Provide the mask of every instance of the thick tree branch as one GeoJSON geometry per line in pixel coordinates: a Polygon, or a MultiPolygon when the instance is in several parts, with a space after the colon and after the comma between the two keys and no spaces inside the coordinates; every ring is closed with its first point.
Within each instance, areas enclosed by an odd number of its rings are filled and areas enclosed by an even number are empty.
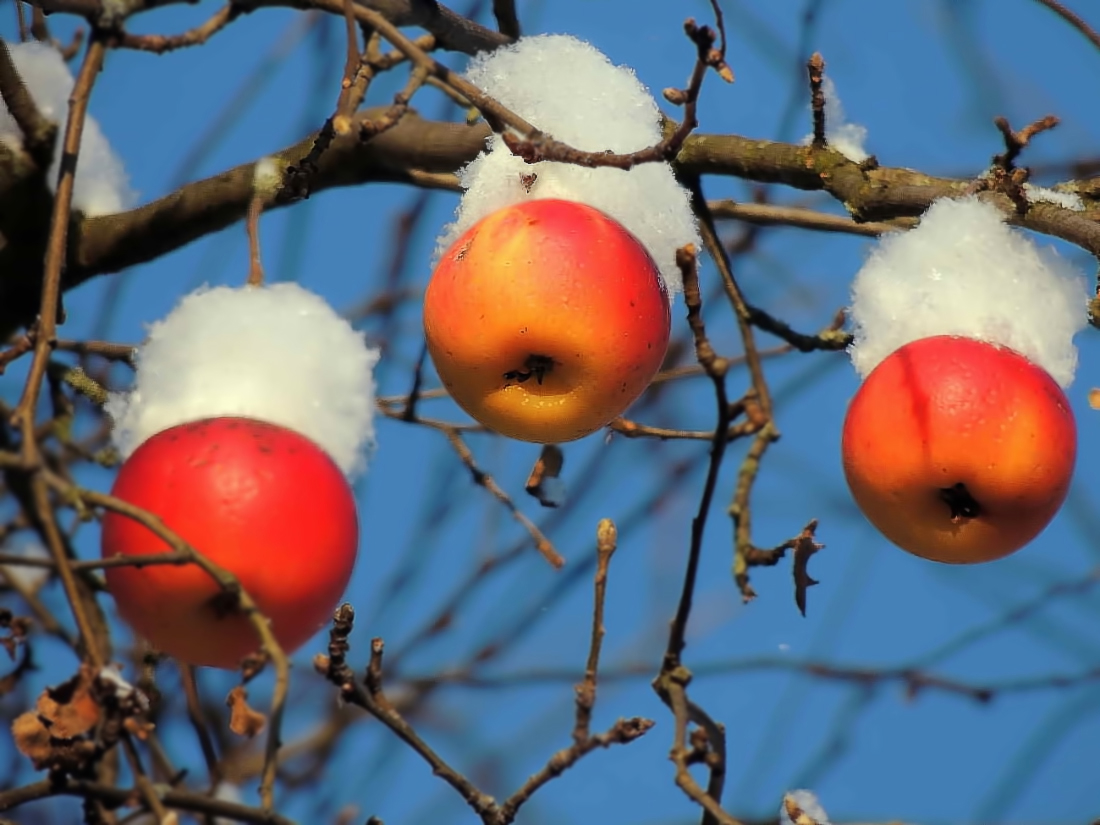
{"type": "MultiPolygon", "coordinates": [[[[961,195],[972,181],[936,177],[906,168],[865,168],[832,151],[732,135],[694,134],[687,138],[674,164],[680,174],[732,176],[763,183],[778,183],[805,191],[825,190],[845,206],[856,224],[871,223],[875,232],[886,222],[904,225],[921,214],[936,198],[961,195]]],[[[73,228],[63,288],[70,289],[93,277],[147,262],[243,219],[253,193],[253,162],[188,185],[161,199],[128,212],[78,220],[73,228]]],[[[401,182],[429,188],[458,189],[454,173],[481,152],[490,133],[487,126],[423,120],[411,110],[396,126],[363,144],[355,134],[335,138],[318,163],[317,175],[311,179],[311,191],[376,182],[401,182]]],[[[1068,241],[1100,257],[1100,186],[1094,178],[1064,183],[1059,190],[1079,193],[1086,202],[1086,211],[1072,211],[1050,203],[1035,203],[1022,215],[1007,195],[987,191],[979,196],[999,207],[1008,222],[1068,241]]],[[[40,286],[36,261],[41,261],[41,248],[31,249],[35,234],[26,232],[0,251],[0,269],[11,274],[0,283],[0,335],[33,318],[40,286]]],[[[311,150],[317,135],[312,135],[271,157],[279,164],[299,163],[311,150]]],[[[385,107],[361,111],[356,121],[382,116],[385,107]]],[[[17,180],[0,183],[0,192],[21,193],[17,180]]]]}

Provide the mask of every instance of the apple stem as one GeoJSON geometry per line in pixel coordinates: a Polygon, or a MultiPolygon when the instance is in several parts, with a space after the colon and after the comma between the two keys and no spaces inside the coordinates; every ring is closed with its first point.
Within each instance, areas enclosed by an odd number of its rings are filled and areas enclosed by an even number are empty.
{"type": "Polygon", "coordinates": [[[951,512],[951,519],[953,523],[958,523],[966,519],[976,518],[982,514],[982,508],[973,497],[964,484],[960,482],[951,487],[943,488],[939,491],[940,498],[949,508],[951,512]]]}
{"type": "Polygon", "coordinates": [[[538,384],[542,385],[545,375],[550,372],[554,364],[553,359],[547,356],[539,355],[530,355],[525,362],[524,370],[511,370],[503,374],[503,378],[507,381],[515,381],[521,384],[526,382],[532,377],[536,378],[538,384]]]}

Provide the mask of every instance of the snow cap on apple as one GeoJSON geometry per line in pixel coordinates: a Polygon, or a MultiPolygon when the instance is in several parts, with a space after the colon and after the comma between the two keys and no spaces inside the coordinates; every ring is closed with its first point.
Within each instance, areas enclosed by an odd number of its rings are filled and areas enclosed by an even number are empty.
{"type": "Polygon", "coordinates": [[[856,371],[864,378],[891,353],[910,342],[937,335],[963,336],[1015,350],[1049,373],[1064,388],[1073,382],[1078,354],[1072,338],[1087,324],[1088,291],[1085,276],[1052,249],[1041,249],[1021,231],[1007,225],[998,208],[973,196],[960,199],[941,199],[933,203],[914,230],[883,235],[854,280],[850,313],[855,338],[849,350],[856,371]]]}
{"type": "Polygon", "coordinates": [[[113,439],[124,459],[152,436],[180,424],[224,416],[253,418],[294,430],[321,446],[346,475],[353,476],[365,470],[364,448],[373,444],[375,387],[372,373],[380,354],[321,298],[292,282],[267,286],[203,288],[186,296],[166,318],[150,326],[147,341],[137,350],[137,373],[130,391],[112,394],[106,408],[114,423],[113,439]]]}
{"type": "Polygon", "coordinates": [[[934,202],[914,231],[884,236],[854,280],[851,315],[856,333],[849,352],[863,382],[849,404],[841,437],[844,472],[855,501],[871,523],[898,546],[918,556],[943,563],[966,564],[1001,559],[1032,541],[1052,520],[1067,496],[1077,452],[1076,421],[1063,389],[1072,383],[1078,357],[1072,338],[1085,325],[1088,296],[1083,276],[1052,251],[1040,251],[1030,239],[1006,224],[999,210],[975,197],[934,202]]]}
{"type": "MultiPolygon", "coordinates": [[[[661,113],[654,99],[629,67],[616,66],[594,46],[568,35],[541,35],[522,38],[515,43],[474,57],[464,74],[470,81],[543,132],[582,151],[629,153],[657,144],[662,138],[661,113]]],[[[688,192],[677,181],[668,162],[641,163],[629,170],[584,167],[556,162],[528,163],[513,155],[499,134],[488,139],[488,149],[458,173],[464,190],[454,222],[445,228],[438,242],[436,259],[478,221],[499,209],[528,200],[554,198],[582,203],[608,214],[641,241],[658,266],[670,299],[682,290],[681,276],[675,262],[676,250],[689,243],[701,246],[688,192]],[[533,174],[538,177],[528,193],[522,177],[533,174]]]]}

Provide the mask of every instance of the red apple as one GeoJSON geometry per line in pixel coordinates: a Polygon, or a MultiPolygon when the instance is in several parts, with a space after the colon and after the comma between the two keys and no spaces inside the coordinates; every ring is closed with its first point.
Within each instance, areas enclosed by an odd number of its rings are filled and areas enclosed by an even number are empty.
{"type": "Polygon", "coordinates": [[[512,438],[541,443],[573,441],[599,429],[626,410],[646,388],[662,364],[667,349],[671,325],[669,297],[656,265],[640,241],[614,219],[591,206],[566,200],[546,199],[522,202],[491,213],[464,233],[443,256],[433,274],[424,298],[424,327],[429,351],[444,386],[464,410],[487,427],[512,438]]]}
{"type": "Polygon", "coordinates": [[[945,563],[974,563],[998,559],[1018,550],[1038,535],[1058,512],[1067,494],[1076,458],[1076,424],[1066,396],[1048,373],[1015,351],[967,338],[940,335],[915,341],[896,350],[872,371],[850,403],[843,429],[842,447],[844,471],[855,500],[868,519],[892,542],[915,555],[945,563]]]}
{"type": "MultiPolygon", "coordinates": [[[[327,623],[351,576],[358,545],[358,522],[353,494],[341,470],[318,445],[294,431],[252,419],[225,417],[181,425],[164,431],[144,442],[122,465],[112,491],[115,496],[151,512],[207,558],[233,573],[272,623],[273,633],[288,653],[298,648],[327,623]]],[[[124,620],[157,648],[185,663],[233,668],[261,642],[245,615],[226,610],[222,589],[196,565],[114,566],[106,570],[107,585],[124,620]]],[[[143,555],[170,551],[169,546],[134,520],[109,511],[102,525],[102,557],[143,555]]]]}

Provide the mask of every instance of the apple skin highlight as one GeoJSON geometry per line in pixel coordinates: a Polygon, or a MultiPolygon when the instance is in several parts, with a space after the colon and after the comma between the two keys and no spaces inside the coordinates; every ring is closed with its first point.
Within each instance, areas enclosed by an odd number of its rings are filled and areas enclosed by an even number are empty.
{"type": "MultiPolygon", "coordinates": [[[[354,566],[358,544],[358,518],[352,492],[341,470],[321,448],[297,432],[253,419],[221,417],[176,426],[147,439],[122,465],[111,494],[154,514],[204,556],[233,573],[272,623],[273,632],[286,652],[293,652],[324,626],[345,590],[354,566]]],[[[105,570],[107,585],[124,620],[158,649],[185,663],[235,669],[243,657],[260,649],[260,640],[246,616],[225,610],[222,589],[197,565],[114,566],[105,570]]],[[[142,525],[122,515],[108,511],[102,525],[102,558],[170,552],[170,547],[142,525]]]]}
{"type": "Polygon", "coordinates": [[[639,241],[614,219],[587,205],[565,200],[539,199],[508,206],[485,217],[466,232],[444,253],[431,278],[424,300],[424,326],[428,348],[442,382],[459,406],[487,427],[511,438],[540,443],[573,441],[604,427],[638,398],[660,368],[667,350],[671,323],[669,296],[653,259],[639,241]]]}
{"type": "Polygon", "coordinates": [[[1065,501],[1074,469],[1077,445],[1076,423],[1066,395],[1048,373],[1014,351],[964,337],[936,336],[911,342],[888,356],[870,373],[850,403],[842,434],[843,469],[855,500],[869,521],[896,545],[920,557],[944,563],[962,564],[990,561],[1007,556],[1027,544],[1045,528],[1065,501]],[[959,496],[958,484],[964,485],[966,495],[959,496]]]}

